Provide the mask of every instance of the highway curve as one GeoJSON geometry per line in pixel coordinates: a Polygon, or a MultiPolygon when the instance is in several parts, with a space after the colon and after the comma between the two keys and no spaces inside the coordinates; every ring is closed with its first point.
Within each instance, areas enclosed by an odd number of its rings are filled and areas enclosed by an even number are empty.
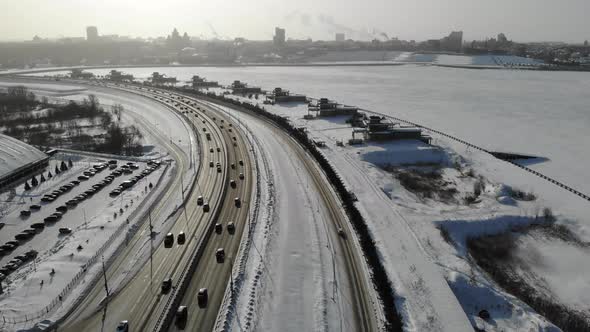
{"type": "MultiPolygon", "coordinates": [[[[228,178],[230,171],[228,160],[235,157],[233,144],[228,135],[223,132],[212,118],[202,114],[197,117],[192,114],[185,114],[191,120],[203,146],[201,160],[211,160],[222,165],[222,172],[218,173],[216,167],[211,167],[203,161],[200,165],[194,190],[189,191],[184,213],[179,213],[171,232],[177,235],[181,230],[187,234],[187,242],[183,245],[177,245],[167,250],[162,244],[154,248],[152,264],[146,263],[123,289],[104,300],[105,292],[102,284],[98,283],[61,325],[59,330],[70,331],[85,331],[114,330],[119,321],[128,319],[133,331],[144,331],[153,330],[158,323],[161,313],[169,310],[168,297],[174,296],[175,290],[166,295],[161,294],[160,287],[163,280],[171,277],[176,285],[199,243],[204,241],[216,210],[222,206],[226,189],[229,184],[228,178]],[[195,201],[197,195],[202,195],[211,206],[211,211],[205,214],[195,201]],[[214,153],[209,153],[208,146],[214,147],[214,153]],[[211,134],[211,141],[206,140],[206,133],[211,134]],[[201,129],[206,128],[206,132],[201,129]]],[[[126,249],[115,261],[108,270],[107,277],[112,278],[130,268],[126,265],[127,256],[133,251],[126,249]]],[[[180,112],[184,112],[180,106],[174,106],[171,97],[159,96],[158,100],[180,112]]],[[[145,91],[133,91],[154,99],[157,93],[145,91]]],[[[145,226],[135,237],[148,236],[150,230],[145,226]]],[[[175,182],[171,190],[179,190],[180,183],[175,182]]],[[[133,244],[143,242],[134,239],[133,244]]]]}

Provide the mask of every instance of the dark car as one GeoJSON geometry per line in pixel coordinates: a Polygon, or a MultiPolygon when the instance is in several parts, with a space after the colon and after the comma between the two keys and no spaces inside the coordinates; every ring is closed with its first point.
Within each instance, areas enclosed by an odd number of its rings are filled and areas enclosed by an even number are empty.
{"type": "Polygon", "coordinates": [[[221,234],[222,232],[222,224],[220,223],[216,223],[215,226],[215,231],[217,234],[221,234]]]}
{"type": "Polygon", "coordinates": [[[242,173],[239,174],[239,179],[243,180],[244,178],[244,174],[242,173]]]}
{"type": "Polygon", "coordinates": [[[209,164],[210,167],[214,167],[214,162],[212,161],[210,161],[209,164]]]}
{"type": "Polygon", "coordinates": [[[170,277],[162,282],[161,289],[162,294],[167,294],[170,290],[172,287],[172,280],[170,277]]]}
{"type": "Polygon", "coordinates": [[[243,166],[244,165],[243,160],[239,160],[239,164],[243,166]]]}
{"type": "Polygon", "coordinates": [[[58,217],[54,215],[51,215],[49,216],[45,218],[44,217],[44,222],[47,223],[56,222],[58,221],[58,217]]]}
{"type": "Polygon", "coordinates": [[[236,188],[236,184],[235,180],[231,179],[233,180],[230,180],[230,185],[232,188],[236,188]]]}
{"type": "Polygon", "coordinates": [[[182,330],[185,328],[187,320],[188,312],[187,307],[185,306],[179,306],[177,311],[176,314],[176,319],[175,324],[178,329],[182,330]]]}
{"type": "Polygon", "coordinates": [[[223,248],[218,248],[215,255],[218,263],[223,263],[225,258],[225,252],[223,248]]]}
{"type": "Polygon", "coordinates": [[[198,293],[197,296],[198,304],[200,308],[204,308],[207,306],[208,298],[208,293],[207,288],[201,288],[198,293]]]}
{"type": "Polygon", "coordinates": [[[179,232],[179,233],[177,237],[177,244],[179,245],[183,245],[185,243],[186,239],[185,233],[183,232],[179,232]]]}
{"type": "Polygon", "coordinates": [[[241,202],[240,198],[236,197],[234,200],[235,206],[239,208],[241,207],[241,202]]]}
{"type": "Polygon", "coordinates": [[[173,246],[174,242],[174,235],[172,233],[168,233],[165,238],[164,241],[165,248],[171,248],[173,246]]]}
{"type": "Polygon", "coordinates": [[[57,206],[56,211],[63,213],[67,212],[68,208],[66,205],[63,205],[58,207],[57,206]]]}
{"type": "Polygon", "coordinates": [[[33,204],[35,205],[32,205],[28,208],[31,210],[32,210],[36,211],[41,209],[41,206],[39,205],[33,204]]]}
{"type": "Polygon", "coordinates": [[[36,229],[42,229],[46,226],[42,223],[33,223],[32,225],[31,223],[31,228],[36,229]]]}
{"type": "Polygon", "coordinates": [[[33,235],[33,234],[23,232],[23,233],[16,234],[14,237],[15,239],[20,241],[29,239],[34,236],[33,235]]]}
{"type": "Polygon", "coordinates": [[[210,207],[208,203],[204,203],[206,204],[203,204],[203,210],[204,212],[208,212],[210,211],[210,207]]]}
{"type": "Polygon", "coordinates": [[[202,196],[198,196],[197,201],[197,205],[201,206],[202,205],[204,204],[204,200],[202,196]]]}
{"type": "Polygon", "coordinates": [[[129,322],[126,320],[124,320],[119,323],[116,329],[116,332],[129,332],[129,322]]]}
{"type": "Polygon", "coordinates": [[[72,230],[71,228],[63,227],[64,228],[59,228],[59,233],[62,234],[69,234],[73,231],[72,230]]]}
{"type": "Polygon", "coordinates": [[[78,175],[78,180],[85,181],[89,179],[90,178],[84,175],[80,175],[79,177],[78,175]]]}
{"type": "Polygon", "coordinates": [[[235,226],[233,222],[229,222],[227,226],[227,229],[230,234],[234,234],[235,230],[235,226]]]}
{"type": "Polygon", "coordinates": [[[31,215],[31,211],[29,210],[21,210],[20,212],[20,216],[25,217],[27,217],[31,215]]]}
{"type": "Polygon", "coordinates": [[[70,200],[65,203],[66,205],[67,206],[71,208],[71,207],[75,207],[78,203],[79,202],[75,199],[71,199],[73,200],[70,200]]]}

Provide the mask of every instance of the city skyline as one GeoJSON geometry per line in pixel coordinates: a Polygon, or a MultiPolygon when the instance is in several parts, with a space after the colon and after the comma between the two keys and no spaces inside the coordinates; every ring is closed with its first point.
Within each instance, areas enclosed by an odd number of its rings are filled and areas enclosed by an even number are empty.
{"type": "Polygon", "coordinates": [[[527,0],[514,4],[504,0],[492,4],[474,4],[466,0],[455,0],[449,3],[440,3],[433,0],[423,0],[409,4],[396,1],[370,0],[363,3],[346,3],[330,0],[319,2],[304,0],[294,3],[273,2],[268,0],[258,0],[247,4],[233,1],[221,4],[212,2],[195,3],[185,0],[170,0],[164,4],[156,1],[143,1],[139,7],[136,2],[107,0],[97,3],[64,0],[48,3],[32,0],[25,0],[11,5],[11,9],[0,12],[0,41],[14,41],[31,40],[35,34],[43,38],[84,37],[86,26],[97,26],[101,35],[119,34],[134,37],[156,37],[168,35],[174,26],[192,36],[204,38],[232,39],[238,37],[254,40],[272,40],[275,27],[286,28],[286,39],[333,40],[336,33],[344,33],[347,39],[368,40],[385,36],[408,40],[424,40],[442,37],[450,31],[461,30],[465,32],[464,40],[482,40],[503,31],[512,40],[525,42],[536,41],[560,41],[580,43],[589,38],[586,31],[590,31],[590,24],[584,20],[584,13],[590,10],[590,4],[580,0],[571,0],[568,6],[553,3],[527,0]],[[534,9],[535,15],[522,15],[534,9]],[[315,8],[312,12],[302,8],[315,8]],[[63,16],[75,11],[74,15],[63,16]]]}

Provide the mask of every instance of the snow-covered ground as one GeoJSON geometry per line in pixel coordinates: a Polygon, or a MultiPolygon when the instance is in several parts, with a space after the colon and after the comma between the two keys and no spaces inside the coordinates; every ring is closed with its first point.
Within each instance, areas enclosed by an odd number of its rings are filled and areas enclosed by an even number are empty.
{"type": "MultiPolygon", "coordinates": [[[[401,143],[374,143],[351,147],[337,147],[336,142],[350,139],[351,129],[342,117],[302,120],[303,114],[307,114],[305,105],[292,104],[287,106],[264,106],[277,113],[289,117],[295,124],[307,127],[311,136],[324,140],[328,147],[323,151],[332,161],[359,199],[360,208],[368,220],[384,259],[400,300],[398,306],[406,319],[406,329],[410,331],[456,331],[466,327],[460,323],[469,321],[471,325],[493,330],[555,330],[555,327],[524,304],[502,291],[468,262],[464,245],[466,237],[505,231],[512,226],[530,224],[546,205],[561,214],[558,221],[576,229],[584,229],[588,225],[583,213],[586,202],[577,197],[558,192],[547,182],[541,181],[513,166],[484,154],[435,136],[435,143],[438,147],[410,141],[401,143]],[[442,164],[444,171],[444,179],[458,188],[457,203],[444,203],[420,199],[403,188],[393,176],[381,168],[385,165],[402,166],[420,164],[442,164]],[[462,203],[462,198],[472,192],[474,179],[466,179],[463,174],[452,168],[455,163],[474,170],[487,179],[482,201],[474,206],[467,206],[462,203]],[[506,188],[503,183],[538,194],[540,198],[533,202],[518,202],[503,195],[506,188]],[[455,241],[452,245],[444,241],[439,229],[444,224],[455,241]],[[478,317],[478,311],[488,309],[493,319],[486,322],[478,317]]],[[[244,101],[248,98],[230,96],[244,101]]]]}

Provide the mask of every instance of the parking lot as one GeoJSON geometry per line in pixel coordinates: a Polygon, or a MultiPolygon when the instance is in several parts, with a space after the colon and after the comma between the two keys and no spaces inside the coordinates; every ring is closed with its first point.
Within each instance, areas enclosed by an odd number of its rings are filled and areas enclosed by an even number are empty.
{"type": "MultiPolygon", "coordinates": [[[[13,283],[24,276],[38,264],[51,258],[68,256],[73,261],[83,260],[110,237],[116,228],[125,222],[130,212],[134,209],[157,182],[162,173],[159,162],[144,163],[90,158],[82,158],[69,169],[54,175],[36,188],[22,193],[9,213],[2,218],[2,226],[0,230],[0,278],[4,283],[5,288],[10,285],[17,286],[13,283]]],[[[51,281],[59,272],[57,265],[50,272],[51,281]]],[[[56,173],[53,168],[49,167],[50,172],[56,173]]],[[[61,272],[61,277],[68,277],[61,272]]],[[[43,173],[47,178],[47,170],[43,173]]]]}

